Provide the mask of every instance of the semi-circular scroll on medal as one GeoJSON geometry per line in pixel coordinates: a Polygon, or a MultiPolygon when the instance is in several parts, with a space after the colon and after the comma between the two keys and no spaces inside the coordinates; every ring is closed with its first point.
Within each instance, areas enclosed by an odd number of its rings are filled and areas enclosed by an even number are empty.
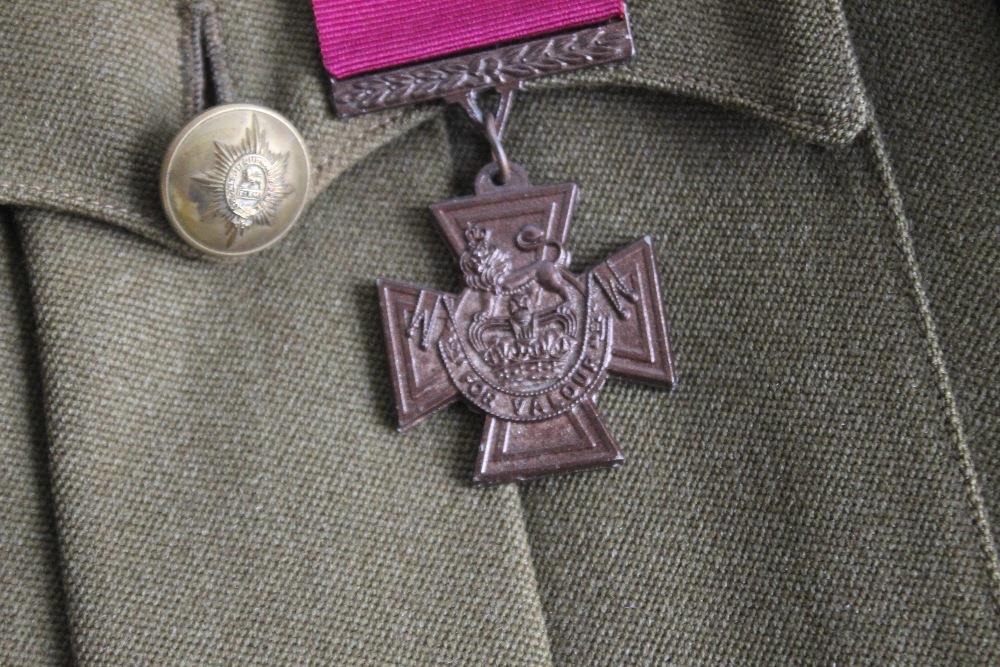
{"type": "Polygon", "coordinates": [[[250,104],[229,104],[211,108],[191,120],[178,134],[168,149],[163,162],[160,181],[162,202],[168,220],[182,239],[202,253],[219,258],[238,258],[258,252],[275,244],[295,225],[305,205],[310,186],[310,161],[303,137],[288,120],[273,110],[250,104]]]}

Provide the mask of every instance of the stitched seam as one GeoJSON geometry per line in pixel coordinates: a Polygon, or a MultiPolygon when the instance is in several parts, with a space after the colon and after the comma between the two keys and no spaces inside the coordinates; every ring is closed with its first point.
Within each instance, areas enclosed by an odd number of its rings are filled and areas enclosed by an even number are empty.
{"type": "MultiPolygon", "coordinates": [[[[720,76],[711,79],[688,74],[676,74],[657,79],[634,74],[626,65],[606,76],[599,74],[591,78],[584,75],[575,80],[600,84],[628,83],[633,85],[651,87],[680,94],[698,96],[710,102],[727,106],[745,107],[770,121],[775,122],[809,138],[836,144],[848,144],[867,127],[870,115],[857,61],[854,56],[846,20],[839,0],[827,0],[825,6],[828,12],[827,27],[841,40],[841,44],[850,56],[850,105],[842,108],[841,113],[827,122],[803,119],[790,109],[767,102],[765,98],[738,92],[740,82],[720,76]],[[718,79],[726,79],[725,84],[718,83],[718,79]]],[[[573,74],[548,81],[526,82],[526,88],[566,87],[576,85],[573,74]]]]}
{"type": "MultiPolygon", "coordinates": [[[[790,115],[782,108],[738,92],[710,80],[688,75],[673,75],[655,79],[624,72],[619,77],[593,79],[589,83],[596,85],[630,84],[641,87],[650,87],[673,93],[700,97],[712,103],[728,106],[744,107],[771,121],[779,123],[808,136],[838,143],[849,143],[865,128],[869,116],[863,100],[857,100],[859,108],[849,108],[842,119],[824,123],[807,120],[790,115]]],[[[580,82],[567,81],[538,83],[526,82],[526,88],[541,89],[552,87],[578,87],[580,82]]]]}
{"type": "MultiPolygon", "coordinates": [[[[851,102],[859,108],[853,114],[854,106],[847,109],[840,120],[836,120],[829,123],[820,123],[804,120],[789,114],[789,110],[767,103],[761,99],[733,93],[734,100],[760,113],[771,120],[781,122],[800,132],[814,133],[826,140],[848,142],[854,139],[866,126],[869,115],[860,75],[847,30],[846,20],[839,0],[827,0],[826,7],[830,19],[828,25],[841,39],[846,52],[850,54],[852,67],[850,79],[855,89],[851,102]]],[[[696,86],[703,86],[706,91],[713,89],[721,95],[725,95],[724,89],[693,77],[680,76],[675,79],[681,81],[689,80],[696,86]]]]}
{"type": "Polygon", "coordinates": [[[395,138],[400,137],[438,116],[429,115],[425,118],[411,112],[402,111],[391,114],[368,130],[366,134],[358,136],[320,157],[314,164],[313,170],[314,174],[310,197],[310,201],[319,196],[340,175],[395,138]],[[358,146],[364,147],[373,137],[375,141],[361,155],[347,161],[341,170],[328,174],[323,173],[341,155],[354,153],[358,146]],[[400,121],[404,120],[409,113],[418,119],[410,126],[391,132],[386,130],[399,126],[400,121]]]}
{"type": "Polygon", "coordinates": [[[884,195],[887,199],[916,300],[917,312],[923,326],[930,360],[938,379],[938,390],[945,403],[948,420],[952,428],[967,499],[971,510],[973,523],[977,530],[994,603],[1000,610],[1000,563],[970,447],[964,432],[963,422],[952,388],[950,376],[939,340],[929,298],[923,285],[915,249],[901,195],[892,170],[878,124],[873,121],[868,131],[868,144],[873,154],[884,195]]]}
{"type": "MultiPolygon", "coordinates": [[[[625,74],[618,78],[591,81],[595,85],[629,84],[640,87],[650,87],[672,93],[699,97],[711,103],[750,110],[768,121],[775,122],[809,138],[837,144],[846,144],[856,138],[868,123],[868,111],[862,102],[858,109],[850,109],[843,119],[826,123],[820,123],[791,116],[778,107],[739,93],[708,80],[686,75],[674,75],[655,80],[636,75],[625,74]]],[[[580,83],[562,82],[555,85],[543,83],[529,84],[525,86],[534,89],[542,89],[552,87],[578,87],[580,83]]]]}
{"type": "MultiPolygon", "coordinates": [[[[979,540],[993,604],[1000,610],[1000,561],[970,447],[965,432],[937,331],[937,327],[921,274],[915,247],[903,201],[885,145],[875,111],[863,80],[860,80],[861,94],[868,112],[867,143],[873,157],[884,196],[888,204],[915,297],[917,314],[923,327],[929,359],[938,379],[937,387],[945,404],[945,412],[952,429],[967,501],[979,540]]],[[[845,35],[854,60],[858,61],[845,17],[845,35]]],[[[843,15],[841,0],[830,0],[840,5],[838,10],[843,15]]]]}
{"type": "Polygon", "coordinates": [[[25,207],[32,207],[44,210],[80,215],[87,218],[111,224],[114,228],[127,233],[132,233],[157,245],[191,258],[199,257],[197,253],[167,232],[160,222],[154,218],[132,209],[111,205],[95,199],[71,195],[52,189],[24,184],[16,184],[0,180],[0,202],[25,207]],[[162,230],[162,234],[156,233],[162,230]]]}
{"type": "Polygon", "coordinates": [[[837,139],[847,142],[857,136],[865,127],[867,116],[863,103],[855,114],[846,113],[844,118],[827,123],[820,123],[806,120],[790,115],[782,108],[751,97],[729,91],[721,86],[693,76],[678,75],[667,79],[675,82],[675,86],[683,92],[700,94],[713,101],[724,104],[737,104],[747,107],[770,120],[778,122],[798,131],[832,140],[837,139]]]}
{"type": "Polygon", "coordinates": [[[55,198],[64,203],[95,208],[113,214],[126,215],[130,217],[138,218],[143,222],[152,223],[153,219],[136,210],[106,203],[100,200],[76,195],[71,195],[51,188],[5,181],[0,181],[0,192],[7,191],[11,193],[12,197],[17,197],[19,192],[27,192],[55,198]]]}
{"type": "MultiPolygon", "coordinates": [[[[397,113],[395,114],[389,114],[389,117],[370,128],[369,134],[380,134],[391,125],[395,125],[398,120],[400,120],[403,114],[397,113]]],[[[316,162],[314,170],[318,172],[322,171],[339,156],[339,152],[335,150],[328,153],[318,160],[316,162]]],[[[353,148],[363,143],[363,136],[351,141],[341,148],[346,149],[353,148]]]]}

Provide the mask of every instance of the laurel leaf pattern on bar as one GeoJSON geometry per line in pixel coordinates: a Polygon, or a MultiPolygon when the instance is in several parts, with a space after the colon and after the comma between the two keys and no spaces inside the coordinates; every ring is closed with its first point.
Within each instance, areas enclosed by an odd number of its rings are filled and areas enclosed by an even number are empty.
{"type": "Polygon", "coordinates": [[[468,56],[457,57],[401,69],[334,82],[333,96],[336,108],[342,115],[353,115],[437,98],[467,90],[507,85],[536,77],[572,71],[594,65],[617,61],[630,57],[633,52],[632,36],[626,22],[618,22],[556,36],[498,48],[468,56]]]}

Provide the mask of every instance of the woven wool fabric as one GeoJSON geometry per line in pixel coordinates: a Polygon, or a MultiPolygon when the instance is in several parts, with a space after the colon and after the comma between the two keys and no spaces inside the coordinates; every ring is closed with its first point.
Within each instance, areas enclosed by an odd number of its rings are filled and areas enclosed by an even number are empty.
{"type": "Polygon", "coordinates": [[[672,657],[689,664],[778,664],[792,657],[804,663],[870,661],[974,662],[997,653],[996,599],[969,507],[946,408],[915,310],[913,289],[870,141],[836,152],[819,152],[756,124],[700,105],[672,104],[656,98],[629,101],[629,124],[617,123],[611,110],[623,102],[616,94],[574,92],[521,105],[538,123],[521,129],[509,150],[547,174],[571,173],[583,183],[584,199],[573,242],[583,262],[649,229],[656,236],[681,377],[680,389],[668,400],[650,390],[618,384],[601,402],[612,429],[628,451],[628,467],[600,484],[580,478],[529,485],[522,495],[555,663],[645,664],[672,657]],[[606,146],[611,165],[594,162],[571,132],[574,123],[587,127],[586,140],[606,146]],[[554,126],[569,144],[557,156],[543,150],[554,126]]]}
{"type": "Polygon", "coordinates": [[[997,414],[1000,401],[1000,235],[996,221],[1000,198],[996,175],[1000,172],[1000,99],[995,90],[995,64],[1000,62],[999,22],[995,2],[969,1],[957,7],[952,3],[913,4],[894,11],[877,3],[854,3],[849,7],[859,40],[858,50],[869,76],[869,87],[896,168],[933,310],[937,319],[945,358],[964,426],[964,434],[973,452],[992,517],[1000,517],[1000,421],[997,414]]]}
{"type": "MultiPolygon", "coordinates": [[[[407,136],[384,160],[375,155],[318,200],[290,252],[235,267],[188,261],[147,243],[40,213],[21,217],[36,299],[52,306],[39,316],[51,419],[52,463],[61,543],[72,623],[88,630],[74,636],[75,657],[80,661],[298,664],[324,655],[327,661],[428,664],[437,660],[543,664],[549,659],[516,488],[473,494],[464,477],[476,453],[468,444],[473,419],[457,413],[424,431],[423,442],[397,441],[387,423],[391,395],[380,355],[377,302],[368,271],[402,272],[400,264],[433,263],[433,243],[407,248],[406,239],[375,230],[403,229],[433,240],[422,205],[447,191],[447,144],[438,123],[407,136]],[[88,251],[58,252],[48,234],[70,233],[88,251]],[[417,170],[388,169],[406,154],[437,157],[417,170]],[[63,302],[65,281],[86,293],[63,302]],[[74,339],[80,346],[51,346],[52,337],[74,339]],[[115,582],[91,592],[86,581],[115,582]],[[221,358],[242,359],[239,364],[217,365],[221,358]],[[401,193],[386,207],[384,192],[401,193]]],[[[440,279],[451,268],[438,257],[440,279]]]]}
{"type": "Polygon", "coordinates": [[[69,658],[69,644],[61,582],[58,573],[58,551],[53,521],[44,421],[31,304],[25,277],[24,257],[10,217],[0,210],[0,371],[4,380],[0,385],[0,561],[0,659],[10,664],[62,664],[69,658]]]}
{"type": "Polygon", "coordinates": [[[106,664],[995,664],[1000,658],[1000,589],[988,501],[997,497],[990,446],[996,377],[983,367],[995,351],[995,239],[990,235],[998,92],[989,84],[1000,54],[987,47],[1000,22],[986,1],[892,9],[863,2],[827,2],[634,2],[640,57],[634,64],[550,81],[520,96],[508,135],[508,151],[539,183],[576,179],[583,191],[571,234],[575,261],[581,267],[641,234],[654,234],[682,383],[672,395],[611,381],[600,404],[628,459],[623,469],[484,491],[469,485],[482,418],[449,408],[406,436],[396,435],[373,281],[380,274],[455,290],[460,277],[430,222],[426,204],[465,192],[489,152],[459,112],[427,107],[343,122],[331,118],[318,52],[300,48],[313,32],[307,3],[220,2],[219,15],[233,88],[240,98],[274,106],[300,126],[319,164],[313,201],[299,227],[273,250],[236,266],[191,260],[156,209],[156,172],[162,149],[189,112],[183,5],[140,6],[121,0],[50,8],[39,2],[0,6],[3,70],[0,112],[0,202],[10,205],[0,242],[5,290],[0,300],[0,406],[13,420],[3,423],[0,662],[106,664]],[[128,46],[134,34],[147,35],[144,50],[128,46]],[[976,20],[976,39],[955,43],[976,20]],[[947,103],[931,92],[948,81],[947,103]]]}

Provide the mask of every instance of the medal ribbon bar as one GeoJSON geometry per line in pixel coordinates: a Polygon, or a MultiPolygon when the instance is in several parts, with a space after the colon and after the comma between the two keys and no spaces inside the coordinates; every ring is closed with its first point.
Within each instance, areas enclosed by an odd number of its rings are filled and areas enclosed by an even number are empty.
{"type": "Polygon", "coordinates": [[[487,3],[450,0],[312,0],[324,66],[331,77],[334,109],[344,117],[440,98],[456,100],[466,93],[493,88],[517,88],[521,81],[623,60],[632,57],[634,48],[623,0],[497,0],[487,3]]]}

